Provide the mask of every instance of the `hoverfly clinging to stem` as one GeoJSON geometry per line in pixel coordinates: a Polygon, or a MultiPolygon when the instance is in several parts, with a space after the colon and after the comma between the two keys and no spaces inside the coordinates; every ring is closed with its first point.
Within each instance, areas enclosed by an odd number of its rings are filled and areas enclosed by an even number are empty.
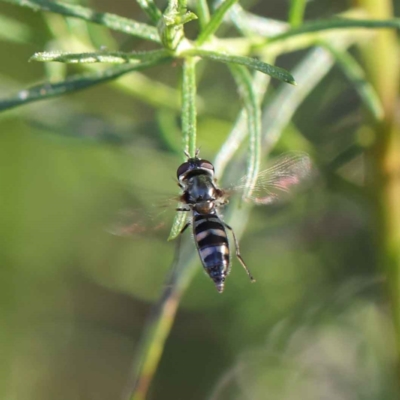
{"type": "MultiPolygon", "coordinates": [[[[197,150],[194,157],[190,157],[186,152],[187,161],[180,165],[177,170],[178,184],[182,190],[181,201],[185,206],[176,210],[181,211],[191,212],[190,218],[181,231],[182,234],[190,224],[192,226],[195,243],[204,269],[214,282],[219,293],[223,292],[226,278],[230,271],[231,263],[230,251],[227,230],[231,231],[234,241],[236,252],[236,256],[248,275],[251,281],[255,281],[250,271],[241,255],[238,241],[232,228],[222,220],[218,210],[228,203],[228,192],[220,188],[216,185],[214,166],[210,161],[199,158],[199,150],[197,150]]],[[[271,189],[286,191],[292,186],[297,184],[310,172],[310,160],[307,155],[294,153],[282,156],[273,166],[259,173],[256,184],[253,190],[253,195],[245,200],[250,200],[257,204],[268,204],[274,201],[276,194],[271,189]]],[[[229,190],[229,193],[244,189],[244,185],[239,185],[229,190]]]]}

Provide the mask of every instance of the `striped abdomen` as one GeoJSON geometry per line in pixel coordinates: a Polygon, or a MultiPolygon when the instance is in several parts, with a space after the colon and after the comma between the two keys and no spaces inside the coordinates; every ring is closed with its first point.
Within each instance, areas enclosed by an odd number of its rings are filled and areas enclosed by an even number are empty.
{"type": "Polygon", "coordinates": [[[230,259],[228,239],[225,228],[223,224],[217,215],[194,215],[193,226],[194,236],[200,257],[204,268],[216,285],[218,291],[222,292],[224,288],[224,282],[226,277],[229,272],[230,264],[230,259]]]}

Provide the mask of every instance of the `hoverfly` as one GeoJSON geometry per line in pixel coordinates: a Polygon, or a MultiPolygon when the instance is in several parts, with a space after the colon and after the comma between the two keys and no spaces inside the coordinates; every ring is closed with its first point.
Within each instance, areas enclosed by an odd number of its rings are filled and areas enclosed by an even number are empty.
{"type": "MultiPolygon", "coordinates": [[[[182,191],[180,199],[184,206],[176,210],[181,211],[191,212],[190,218],[180,233],[182,233],[191,225],[196,246],[204,269],[214,282],[219,293],[223,292],[226,278],[230,271],[231,263],[229,243],[227,229],[232,233],[236,251],[236,256],[248,275],[251,281],[255,281],[240,252],[239,244],[233,229],[223,220],[220,214],[220,209],[228,203],[228,195],[244,189],[243,183],[229,190],[220,189],[216,184],[214,167],[211,162],[198,157],[199,151],[197,149],[195,156],[191,158],[186,152],[187,161],[180,165],[177,170],[178,184],[182,191]]],[[[272,192],[272,188],[287,192],[290,187],[299,183],[310,172],[310,158],[304,154],[288,154],[281,157],[272,167],[260,172],[251,197],[244,200],[251,200],[257,204],[268,204],[273,202],[277,197],[276,193],[272,192]]]]}

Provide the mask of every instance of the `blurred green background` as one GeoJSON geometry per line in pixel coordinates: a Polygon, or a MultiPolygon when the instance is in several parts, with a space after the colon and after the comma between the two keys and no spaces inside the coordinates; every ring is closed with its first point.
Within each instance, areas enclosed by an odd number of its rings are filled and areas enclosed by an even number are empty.
{"type": "MultiPolygon", "coordinates": [[[[175,253],[175,242],[166,242],[174,207],[157,211],[155,219],[146,218],[152,211],[152,205],[177,194],[175,171],[181,161],[177,94],[172,90],[170,107],[153,105],[144,95],[127,77],[114,84],[101,85],[78,93],[31,104],[0,113],[0,275],[0,397],[5,400],[121,399],[127,384],[133,359],[147,316],[162,290],[175,253]],[[144,225],[126,238],[114,235],[112,225],[121,218],[120,210],[132,209],[144,225]]],[[[312,155],[316,172],[307,187],[285,203],[254,209],[241,241],[242,254],[258,282],[252,286],[236,259],[222,296],[200,267],[183,300],[149,394],[148,399],[398,399],[394,337],[383,274],[377,266],[371,205],[364,189],[364,152],[372,137],[369,118],[354,87],[335,65],[296,111],[292,122],[285,130],[273,154],[301,148],[312,155]]],[[[83,22],[0,3],[0,23],[5,27],[0,34],[0,85],[2,99],[46,78],[63,77],[64,66],[26,62],[33,53],[47,49],[78,48],[68,35],[94,38],[93,46],[124,49],[140,49],[141,42],[93,25],[88,32],[83,22]]],[[[212,160],[224,141],[242,104],[225,67],[218,64],[200,64],[198,138],[202,157],[212,160]]],[[[344,0],[308,1],[305,19],[327,18],[349,9],[352,3],[344,0]]],[[[96,10],[111,12],[143,21],[147,20],[134,1],[113,2],[93,0],[88,4],[96,10]]],[[[289,1],[242,2],[242,6],[260,15],[287,21],[289,1]]],[[[157,67],[144,74],[151,79],[179,89],[179,64],[157,67]]],[[[306,52],[300,51],[281,57],[276,64],[291,70],[306,52]]],[[[394,15],[400,15],[400,1],[394,0],[394,15]]],[[[79,70],[68,66],[68,74],[79,70]]]]}

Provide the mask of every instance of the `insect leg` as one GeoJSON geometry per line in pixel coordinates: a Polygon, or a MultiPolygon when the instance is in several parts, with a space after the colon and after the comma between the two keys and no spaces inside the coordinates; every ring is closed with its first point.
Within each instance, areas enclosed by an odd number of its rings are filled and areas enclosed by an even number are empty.
{"type": "Polygon", "coordinates": [[[225,227],[229,229],[231,232],[234,239],[236,254],[237,257],[239,261],[247,273],[251,281],[251,282],[255,282],[255,280],[252,275],[246,264],[243,259],[240,253],[240,251],[239,244],[233,229],[229,225],[222,221],[225,227]]]}
{"type": "Polygon", "coordinates": [[[181,230],[179,234],[180,235],[181,234],[187,229],[190,224],[190,222],[187,222],[181,230]]]}

